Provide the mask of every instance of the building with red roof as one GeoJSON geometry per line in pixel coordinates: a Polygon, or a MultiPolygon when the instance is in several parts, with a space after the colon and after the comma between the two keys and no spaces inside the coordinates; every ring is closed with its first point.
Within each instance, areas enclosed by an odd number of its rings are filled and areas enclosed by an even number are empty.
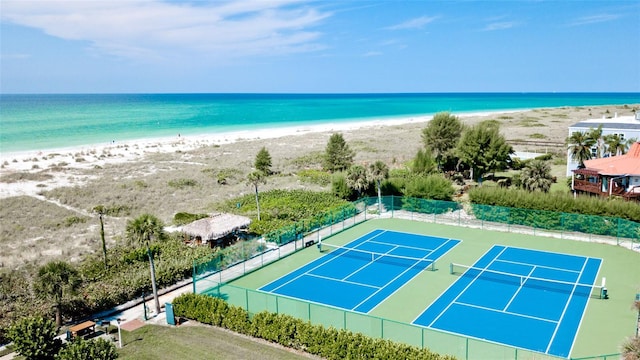
{"type": "Polygon", "coordinates": [[[632,144],[628,152],[623,155],[588,160],[584,161],[585,168],[573,170],[572,183],[572,190],[582,193],[596,194],[602,196],[620,196],[626,199],[640,201],[640,141],[632,144]]]}

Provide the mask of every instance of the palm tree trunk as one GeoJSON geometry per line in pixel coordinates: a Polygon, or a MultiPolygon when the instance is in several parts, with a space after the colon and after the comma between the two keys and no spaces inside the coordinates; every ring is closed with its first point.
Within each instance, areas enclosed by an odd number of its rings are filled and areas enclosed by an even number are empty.
{"type": "Polygon", "coordinates": [[[150,263],[151,280],[152,284],[152,288],[153,292],[156,311],[156,315],[161,313],[160,312],[160,307],[157,289],[155,275],[155,268],[153,260],[153,256],[152,254],[149,246],[147,246],[148,255],[150,263]]]}
{"type": "Polygon", "coordinates": [[[55,307],[55,317],[56,325],[58,328],[62,326],[62,320],[61,315],[60,304],[57,304],[55,307]]]}
{"type": "Polygon", "coordinates": [[[259,186],[255,185],[255,194],[257,209],[257,215],[259,222],[260,220],[260,207],[259,202],[258,187],[259,186]]]}
{"type": "Polygon", "coordinates": [[[102,244],[102,248],[104,257],[104,261],[105,269],[108,269],[107,255],[107,251],[106,246],[104,229],[103,216],[101,213],[99,216],[101,228],[100,229],[100,233],[102,244]]]}
{"type": "Polygon", "coordinates": [[[379,214],[377,215],[381,216],[382,214],[382,205],[381,200],[382,202],[381,195],[381,181],[377,181],[378,202],[379,206],[379,214]]]}

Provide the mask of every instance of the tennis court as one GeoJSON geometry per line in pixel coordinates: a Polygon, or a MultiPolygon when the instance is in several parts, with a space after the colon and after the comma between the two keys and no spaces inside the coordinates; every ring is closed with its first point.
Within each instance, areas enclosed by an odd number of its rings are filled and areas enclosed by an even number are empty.
{"type": "Polygon", "coordinates": [[[521,348],[563,357],[569,356],[589,299],[593,296],[600,297],[601,289],[594,284],[603,260],[596,258],[496,245],[491,248],[471,267],[452,265],[452,272],[462,275],[412,323],[418,325],[521,348]]]}
{"type": "Polygon", "coordinates": [[[458,244],[459,240],[377,229],[341,247],[337,247],[327,244],[322,244],[324,255],[317,259],[258,289],[262,291],[359,312],[367,313],[421,272],[434,269],[434,262],[458,244]]]}

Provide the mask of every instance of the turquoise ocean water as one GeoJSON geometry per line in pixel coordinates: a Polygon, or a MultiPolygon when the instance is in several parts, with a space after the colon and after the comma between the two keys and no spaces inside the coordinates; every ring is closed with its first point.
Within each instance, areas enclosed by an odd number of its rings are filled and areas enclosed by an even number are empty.
{"type": "Polygon", "coordinates": [[[41,150],[93,144],[106,144],[115,141],[188,135],[216,134],[236,131],[341,122],[365,121],[370,119],[428,115],[443,111],[457,113],[572,106],[584,106],[634,104],[640,103],[640,93],[429,93],[425,94],[85,94],[63,95],[0,95],[0,152],[41,150]]]}

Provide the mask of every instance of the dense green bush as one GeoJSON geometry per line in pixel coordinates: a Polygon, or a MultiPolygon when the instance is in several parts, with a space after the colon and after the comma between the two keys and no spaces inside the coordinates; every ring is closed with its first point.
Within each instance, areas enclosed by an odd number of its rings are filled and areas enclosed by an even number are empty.
{"type": "Polygon", "coordinates": [[[179,226],[188,224],[194,221],[204,218],[208,217],[208,215],[206,214],[194,214],[183,212],[179,212],[174,215],[174,219],[173,220],[174,224],[179,226]]]}
{"type": "Polygon", "coordinates": [[[479,219],[553,230],[573,231],[617,237],[634,238],[640,238],[640,206],[632,202],[626,202],[616,199],[606,200],[588,197],[581,197],[574,199],[571,195],[536,193],[532,193],[527,191],[480,187],[472,190],[469,193],[474,215],[479,219]]]}
{"type": "Polygon", "coordinates": [[[81,337],[78,337],[66,345],[57,355],[55,359],[58,360],[75,360],[79,359],[86,360],[112,360],[118,358],[118,354],[114,344],[102,338],[98,338],[93,340],[85,340],[81,337]]]}
{"type": "Polygon", "coordinates": [[[346,330],[339,330],[309,323],[291,316],[266,312],[261,312],[250,317],[248,312],[243,308],[226,304],[224,300],[199,294],[186,293],[174,299],[173,304],[175,315],[208,324],[223,327],[244,334],[267,340],[288,347],[329,359],[424,359],[433,360],[454,358],[433,353],[428,350],[386,340],[370,338],[364,335],[346,330]]]}
{"type": "MultiPolygon", "coordinates": [[[[308,219],[319,213],[342,206],[349,203],[347,201],[340,199],[328,192],[319,192],[303,190],[273,190],[260,193],[261,221],[253,221],[250,227],[251,232],[259,235],[274,231],[284,226],[303,219],[308,219]]],[[[242,214],[252,216],[257,213],[255,198],[255,194],[247,194],[247,195],[229,200],[222,206],[221,211],[238,213],[238,211],[242,214]]]]}
{"type": "Polygon", "coordinates": [[[495,188],[477,187],[469,191],[469,198],[472,203],[517,208],[575,213],[579,214],[618,217],[636,222],[640,222],[640,208],[639,203],[623,201],[619,199],[602,199],[594,197],[579,197],[575,198],[570,194],[553,193],[549,194],[532,193],[520,190],[508,190],[495,188]]]}
{"type": "Polygon", "coordinates": [[[436,174],[437,175],[417,176],[408,180],[403,194],[408,197],[422,198],[451,201],[455,191],[450,180],[446,179],[442,175],[436,174]]]}
{"type": "Polygon", "coordinates": [[[297,176],[298,176],[301,182],[320,185],[322,186],[326,186],[330,184],[332,178],[331,174],[325,171],[313,169],[305,169],[297,172],[297,176]]]}
{"type": "Polygon", "coordinates": [[[59,350],[62,342],[56,338],[56,327],[53,321],[39,317],[25,317],[15,323],[9,330],[9,339],[13,342],[13,346],[16,352],[27,360],[40,360],[53,359],[59,350]]]}

